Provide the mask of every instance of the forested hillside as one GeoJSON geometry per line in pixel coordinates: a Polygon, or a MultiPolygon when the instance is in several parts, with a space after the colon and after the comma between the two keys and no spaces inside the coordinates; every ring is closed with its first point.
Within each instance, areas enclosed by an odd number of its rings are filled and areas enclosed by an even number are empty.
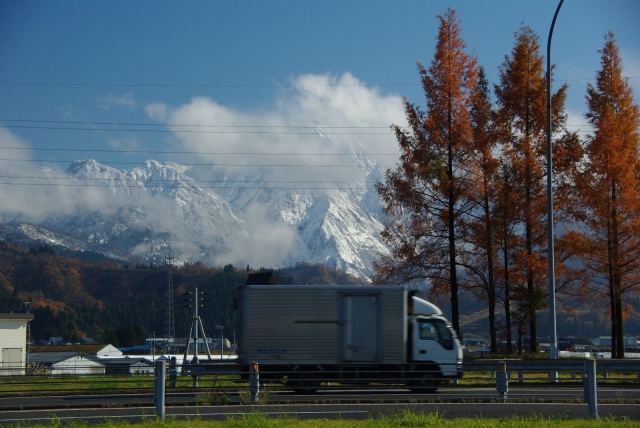
{"type": "MultiPolygon", "coordinates": [[[[83,337],[91,337],[100,342],[107,342],[120,346],[130,346],[141,343],[154,332],[157,337],[163,336],[167,302],[167,268],[142,265],[131,267],[108,261],[93,262],[58,256],[52,248],[45,245],[27,250],[0,240],[0,312],[17,312],[25,310],[23,303],[28,301],[34,316],[31,333],[34,340],[58,336],[67,341],[77,342],[83,337]]],[[[171,268],[174,287],[175,331],[177,337],[187,336],[191,312],[183,302],[186,293],[195,289],[208,293],[207,306],[200,313],[205,329],[212,332],[215,325],[224,325],[226,333],[233,331],[234,317],[231,301],[233,289],[245,282],[248,273],[255,272],[248,266],[240,270],[229,264],[223,268],[211,268],[199,263],[171,268]]],[[[323,265],[299,264],[295,267],[273,272],[278,284],[355,284],[358,280],[340,271],[333,270],[323,265]]]]}

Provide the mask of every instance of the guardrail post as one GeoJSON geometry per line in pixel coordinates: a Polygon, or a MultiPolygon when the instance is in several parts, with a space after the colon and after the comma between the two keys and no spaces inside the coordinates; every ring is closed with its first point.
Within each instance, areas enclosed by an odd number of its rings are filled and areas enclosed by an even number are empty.
{"type": "Polygon", "coordinates": [[[507,401],[508,385],[508,375],[507,371],[506,362],[502,361],[497,365],[495,373],[496,373],[496,387],[499,397],[500,401],[504,403],[507,401]]]}
{"type": "Polygon", "coordinates": [[[589,359],[584,362],[585,368],[583,375],[585,401],[588,405],[589,416],[593,419],[598,419],[597,402],[597,390],[596,367],[596,361],[592,359],[589,359]]]}
{"type": "Polygon", "coordinates": [[[518,382],[521,384],[525,383],[524,382],[524,373],[521,369],[519,372],[518,370],[518,382]]]}
{"type": "Polygon", "coordinates": [[[259,403],[259,366],[257,362],[253,362],[250,367],[249,385],[250,389],[250,399],[251,403],[259,403]]]}
{"type": "Polygon", "coordinates": [[[166,363],[163,359],[156,362],[155,367],[155,373],[156,377],[154,381],[154,402],[156,409],[156,414],[163,422],[165,419],[165,389],[166,373],[165,371],[166,363]]]}

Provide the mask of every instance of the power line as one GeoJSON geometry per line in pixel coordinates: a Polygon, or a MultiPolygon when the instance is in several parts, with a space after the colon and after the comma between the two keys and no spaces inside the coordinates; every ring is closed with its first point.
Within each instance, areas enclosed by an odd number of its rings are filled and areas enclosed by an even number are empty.
{"type": "MultiPolygon", "coordinates": [[[[394,136],[394,131],[386,132],[323,132],[320,128],[320,131],[310,132],[262,131],[255,130],[249,131],[211,131],[189,130],[155,129],[133,129],[111,128],[63,127],[41,126],[13,125],[2,125],[2,127],[16,129],[32,129],[72,131],[90,131],[94,132],[98,131],[111,132],[135,132],[158,133],[172,133],[176,134],[181,133],[204,134],[250,134],[273,135],[317,135],[321,134],[326,135],[356,135],[370,136],[374,135],[389,136],[394,136]]],[[[589,133],[592,131],[584,131],[580,130],[575,132],[585,133],[589,133]]],[[[566,125],[569,126],[590,126],[588,125],[566,125]]]]}
{"type": "MultiPolygon", "coordinates": [[[[343,184],[354,184],[357,182],[349,181],[319,181],[315,180],[311,181],[303,181],[295,180],[297,181],[285,180],[199,180],[191,179],[195,182],[200,183],[293,183],[291,182],[300,183],[330,183],[334,184],[338,183],[343,184]]],[[[112,178],[90,177],[75,177],[71,176],[67,177],[54,177],[32,176],[20,176],[0,175],[0,178],[23,179],[69,180],[79,180],[102,181],[108,181],[115,180],[112,178]]],[[[158,183],[173,182],[176,180],[168,179],[153,179],[145,182],[158,183]]],[[[135,179],[130,177],[125,177],[133,180],[135,179]]]]}
{"type": "MultiPolygon", "coordinates": [[[[268,85],[262,84],[227,84],[223,85],[199,84],[180,84],[166,83],[152,84],[130,83],[107,83],[87,82],[83,83],[57,82],[0,81],[0,84],[6,85],[27,86],[43,86],[96,87],[136,87],[159,88],[206,88],[229,89],[285,88],[308,87],[378,87],[401,86],[422,86],[422,83],[387,83],[369,84],[365,83],[353,84],[321,84],[305,85],[283,84],[272,84],[268,85]]],[[[586,81],[595,81],[595,78],[586,78],[568,79],[554,78],[557,82],[586,81]]],[[[638,76],[626,76],[627,79],[638,79],[638,76]]]]}
{"type": "MultiPolygon", "coordinates": [[[[127,132],[139,132],[162,133],[185,133],[208,134],[267,134],[290,135],[318,135],[318,132],[295,132],[273,131],[209,131],[187,130],[144,129],[129,129],[107,128],[92,128],[70,127],[31,126],[21,125],[4,125],[2,127],[20,129],[34,129],[57,130],[92,131],[127,132]]],[[[320,132],[326,135],[387,135],[385,136],[393,135],[393,132],[382,133],[380,132],[320,132]]]]}
{"type": "Polygon", "coordinates": [[[10,147],[0,146],[0,149],[11,150],[55,151],[72,152],[91,152],[114,153],[131,153],[154,154],[191,154],[214,155],[248,155],[271,156],[348,156],[357,155],[380,156],[399,156],[399,153],[314,153],[290,153],[242,152],[212,152],[190,151],[171,151],[149,150],[130,150],[108,149],[80,149],[58,148],[28,147],[10,147]]]}
{"type": "Polygon", "coordinates": [[[190,127],[230,128],[282,128],[305,129],[387,129],[391,126],[335,126],[313,125],[221,125],[199,124],[170,124],[148,123],[99,122],[79,121],[44,120],[20,119],[10,119],[0,118],[0,121],[9,122],[51,123],[60,124],[74,124],[97,125],[130,126],[167,126],[190,127]]]}
{"type": "MultiPolygon", "coordinates": [[[[361,168],[357,165],[316,165],[294,164],[236,164],[214,163],[179,163],[183,166],[216,166],[239,167],[288,167],[311,168],[361,168]]],[[[77,160],[62,160],[32,159],[12,159],[0,158],[0,161],[23,162],[34,162],[57,163],[70,163],[77,162],[77,160]]],[[[138,165],[142,162],[104,161],[99,163],[102,164],[138,165]]],[[[392,167],[390,166],[378,166],[383,168],[392,167]]]]}
{"type": "Polygon", "coordinates": [[[0,81],[0,84],[22,86],[64,86],[87,87],[139,87],[162,88],[166,87],[183,88],[207,88],[230,89],[282,88],[309,87],[367,87],[390,86],[422,86],[422,83],[404,83],[358,84],[323,84],[305,85],[283,84],[261,85],[256,84],[252,85],[218,85],[196,84],[141,84],[133,83],[129,84],[115,83],[80,83],[58,82],[41,82],[7,81],[0,81]]]}
{"type": "MultiPolygon", "coordinates": [[[[101,125],[124,126],[135,126],[190,127],[223,128],[273,128],[296,129],[390,129],[392,125],[386,126],[337,126],[315,125],[230,125],[208,124],[181,124],[169,123],[165,124],[159,123],[112,122],[75,121],[49,120],[27,119],[12,119],[0,118],[0,122],[44,123],[63,124],[101,125]]],[[[586,122],[585,124],[566,124],[565,126],[571,127],[588,126],[592,126],[586,122]]],[[[410,129],[405,127],[401,127],[401,129],[410,129]]]]}
{"type": "MultiPolygon", "coordinates": [[[[349,187],[337,187],[333,186],[315,187],[302,187],[298,186],[292,187],[280,187],[258,186],[249,187],[243,186],[198,186],[196,187],[207,189],[270,189],[293,190],[350,190],[375,189],[375,187],[368,187],[364,185],[363,186],[349,187]]],[[[68,187],[89,187],[112,188],[134,188],[141,189],[146,188],[145,186],[133,185],[115,184],[112,186],[108,186],[101,184],[90,184],[76,183],[72,184],[50,183],[26,183],[4,182],[0,182],[0,185],[19,186],[45,186],[68,187]]],[[[179,185],[170,186],[167,188],[190,188],[189,186],[179,185]]]]}

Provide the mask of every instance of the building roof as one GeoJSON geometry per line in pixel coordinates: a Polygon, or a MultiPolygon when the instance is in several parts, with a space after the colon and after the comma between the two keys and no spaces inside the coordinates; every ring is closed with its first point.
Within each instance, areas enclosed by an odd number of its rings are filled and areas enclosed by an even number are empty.
{"type": "Polygon", "coordinates": [[[121,358],[113,358],[105,359],[104,361],[107,365],[111,366],[116,365],[116,366],[123,365],[141,365],[139,364],[150,366],[148,367],[153,367],[154,365],[152,362],[144,358],[138,358],[125,357],[121,358]]]}
{"type": "Polygon", "coordinates": [[[23,312],[22,313],[18,312],[19,313],[0,313],[0,320],[7,319],[15,319],[32,320],[34,319],[34,315],[33,313],[29,313],[23,312]]]}
{"type": "Polygon", "coordinates": [[[271,272],[262,272],[256,273],[249,274],[246,281],[244,285],[277,285],[275,278],[271,272]]]}
{"type": "Polygon", "coordinates": [[[30,363],[54,364],[79,356],[85,359],[103,364],[104,364],[104,361],[84,352],[78,351],[70,351],[66,352],[30,352],[28,358],[30,363]]]}
{"type": "Polygon", "coordinates": [[[76,352],[83,352],[92,355],[98,354],[102,350],[111,345],[105,344],[89,344],[85,345],[51,345],[37,346],[32,348],[31,351],[33,353],[53,353],[76,352]]]}
{"type": "Polygon", "coordinates": [[[558,341],[562,341],[569,342],[575,345],[591,345],[591,342],[587,339],[576,337],[562,337],[558,339],[558,341]]]}

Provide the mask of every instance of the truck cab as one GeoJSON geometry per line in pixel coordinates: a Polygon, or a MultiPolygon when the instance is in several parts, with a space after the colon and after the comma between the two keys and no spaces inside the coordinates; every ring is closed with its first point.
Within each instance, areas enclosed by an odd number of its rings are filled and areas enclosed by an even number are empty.
{"type": "Polygon", "coordinates": [[[426,362],[433,363],[439,367],[443,377],[460,377],[462,373],[463,347],[452,327],[439,308],[431,303],[414,296],[410,296],[409,315],[408,319],[410,340],[410,357],[413,362],[426,362]]]}

